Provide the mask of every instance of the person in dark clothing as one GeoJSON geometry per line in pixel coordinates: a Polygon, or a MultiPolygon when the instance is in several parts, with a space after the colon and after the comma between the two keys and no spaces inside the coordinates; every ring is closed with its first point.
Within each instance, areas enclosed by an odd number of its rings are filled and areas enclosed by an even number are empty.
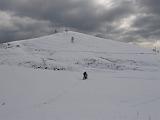
{"type": "Polygon", "coordinates": [[[71,43],[74,43],[74,37],[72,35],[71,39],[71,43]]]}
{"type": "Polygon", "coordinates": [[[84,72],[83,75],[83,80],[84,80],[88,79],[88,75],[87,72],[84,72]]]}

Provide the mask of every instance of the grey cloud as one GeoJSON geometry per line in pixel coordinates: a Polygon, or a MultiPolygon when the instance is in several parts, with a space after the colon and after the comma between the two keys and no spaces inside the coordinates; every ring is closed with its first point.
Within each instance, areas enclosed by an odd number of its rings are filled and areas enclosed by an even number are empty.
{"type": "Polygon", "coordinates": [[[113,20],[117,20],[117,21],[121,18],[127,17],[129,15],[134,13],[135,11],[133,5],[134,4],[130,1],[124,1],[120,2],[119,4],[117,4],[111,8],[104,11],[103,10],[104,14],[103,12],[104,15],[105,13],[104,20],[107,20],[108,23],[110,21],[113,22],[113,20]]]}
{"type": "Polygon", "coordinates": [[[21,39],[25,39],[29,38],[43,35],[47,34],[51,32],[50,22],[49,21],[45,21],[33,19],[28,17],[22,17],[16,16],[13,14],[8,12],[4,12],[0,11],[0,20],[1,18],[0,25],[0,42],[12,41],[14,40],[21,39]]]}
{"type": "Polygon", "coordinates": [[[133,20],[131,25],[129,29],[125,30],[114,27],[113,26],[112,30],[116,31],[117,32],[113,32],[113,38],[117,38],[115,39],[128,42],[146,40],[159,40],[160,38],[160,9],[159,4],[160,6],[160,1],[158,0],[136,0],[136,3],[134,7],[134,13],[130,14],[132,12],[129,12],[129,14],[135,16],[135,19],[133,20]],[[119,31],[120,29],[120,33],[119,31]]]}
{"type": "Polygon", "coordinates": [[[52,28],[53,26],[74,28],[80,31],[91,33],[90,32],[98,33],[102,34],[108,38],[125,41],[131,41],[136,40],[141,38],[148,39],[152,36],[159,38],[159,30],[160,26],[159,22],[160,18],[159,14],[160,10],[159,5],[159,0],[111,0],[111,6],[109,7],[97,4],[94,0],[0,0],[0,10],[12,17],[10,20],[4,20],[3,16],[0,14],[0,39],[4,41],[8,41],[20,39],[24,39],[39,36],[49,34],[52,32],[52,28]],[[136,16],[129,28],[120,28],[122,19],[127,18],[131,16],[136,16]],[[4,23],[3,26],[1,23],[4,23]]]}
{"type": "MultiPolygon", "coordinates": [[[[133,35],[137,35],[142,38],[147,40],[152,39],[159,39],[160,37],[160,14],[156,14],[159,12],[160,12],[160,8],[158,11],[156,7],[154,7],[152,2],[148,0],[144,0],[143,3],[146,3],[142,5],[146,8],[148,9],[143,9],[143,12],[137,15],[136,19],[133,22],[132,26],[130,27],[135,28],[137,29],[133,31],[129,31],[129,34],[133,35]],[[150,6],[149,7],[149,2],[152,5],[150,6]],[[151,11],[153,10],[156,10],[156,12],[151,11]]],[[[154,1],[156,0],[152,0],[154,1]]],[[[155,6],[155,3],[154,4],[155,6]]]]}
{"type": "Polygon", "coordinates": [[[160,9],[159,4],[160,6],[160,1],[158,0],[138,0],[139,6],[144,9],[142,10],[147,13],[158,14],[160,14],[160,9]]]}

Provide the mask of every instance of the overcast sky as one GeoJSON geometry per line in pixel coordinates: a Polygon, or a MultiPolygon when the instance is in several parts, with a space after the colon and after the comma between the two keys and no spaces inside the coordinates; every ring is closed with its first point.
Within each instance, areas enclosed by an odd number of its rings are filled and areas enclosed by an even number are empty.
{"type": "Polygon", "coordinates": [[[127,41],[135,41],[150,40],[160,39],[160,0],[0,0],[0,41],[11,41],[15,40],[24,39],[45,35],[53,33],[53,27],[63,27],[72,28],[77,30],[83,32],[91,34],[92,33],[104,35],[108,38],[116,40],[127,41]]]}

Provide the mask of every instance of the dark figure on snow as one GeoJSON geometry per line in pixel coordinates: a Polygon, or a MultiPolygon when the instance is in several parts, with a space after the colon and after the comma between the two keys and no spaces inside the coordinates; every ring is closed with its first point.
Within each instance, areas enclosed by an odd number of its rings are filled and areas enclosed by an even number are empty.
{"type": "Polygon", "coordinates": [[[88,79],[88,75],[87,72],[84,72],[83,75],[83,80],[84,80],[88,79]]]}
{"type": "Polygon", "coordinates": [[[74,37],[71,37],[71,43],[74,43],[74,37]]]}

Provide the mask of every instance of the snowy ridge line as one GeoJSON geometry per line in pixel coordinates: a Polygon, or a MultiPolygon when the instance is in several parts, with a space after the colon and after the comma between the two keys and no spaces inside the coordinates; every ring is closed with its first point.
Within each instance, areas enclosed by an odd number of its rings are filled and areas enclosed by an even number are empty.
{"type": "Polygon", "coordinates": [[[68,50],[56,50],[58,51],[55,50],[54,52],[67,52],[80,53],[80,52],[85,53],[93,53],[106,54],[149,54],[154,55],[156,54],[152,52],[148,53],[143,52],[145,53],[140,52],[142,53],[127,52],[125,53],[126,52],[121,53],[123,52],[110,52],[96,51],[82,51],[68,50]]]}

